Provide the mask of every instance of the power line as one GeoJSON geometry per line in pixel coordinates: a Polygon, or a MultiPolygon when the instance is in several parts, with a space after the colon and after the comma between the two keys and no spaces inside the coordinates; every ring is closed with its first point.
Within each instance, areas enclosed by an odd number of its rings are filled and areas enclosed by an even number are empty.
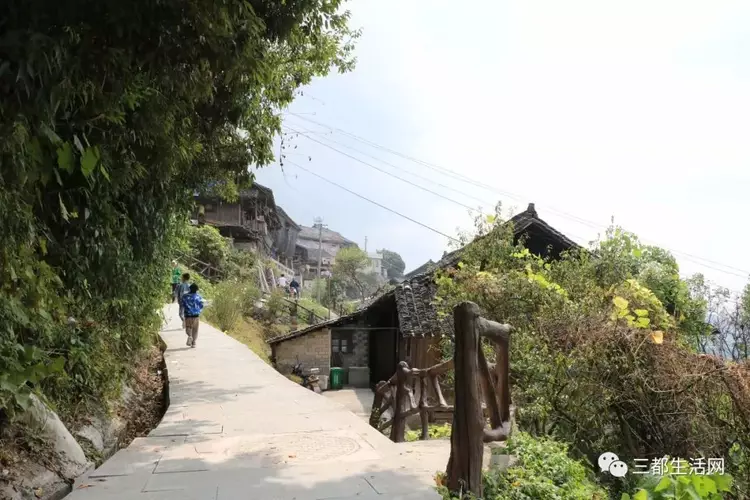
{"type": "MultiPolygon", "coordinates": [[[[446,168],[402,153],[381,145],[352,133],[300,115],[301,114],[289,112],[293,116],[333,131],[338,132],[370,146],[390,153],[462,181],[486,189],[513,199],[521,200],[520,195],[501,190],[485,183],[475,180],[446,168]]],[[[731,275],[748,279],[749,271],[677,250],[671,249],[656,242],[643,238],[644,242],[663,247],[675,254],[683,256],[687,260],[710,269],[731,275]],[[726,269],[717,268],[716,265],[726,269]]],[[[606,225],[581,218],[550,206],[545,206],[550,210],[557,213],[563,217],[596,229],[607,228],[606,225]]]]}
{"type": "Polygon", "coordinates": [[[368,202],[386,210],[398,216],[410,221],[451,240],[460,244],[460,241],[428,225],[418,221],[412,218],[390,208],[353,191],[302,166],[287,160],[288,163],[339,188],[368,202]]]}
{"type": "MultiPolygon", "coordinates": [[[[400,177],[346,153],[336,148],[314,138],[284,124],[285,128],[312,141],[324,146],[338,153],[355,160],[364,165],[425,191],[463,207],[467,208],[471,211],[475,211],[482,215],[487,215],[480,209],[474,208],[417,184],[400,177]]],[[[410,172],[406,172],[428,182],[431,182],[443,188],[474,199],[486,205],[493,206],[486,201],[450,187],[436,182],[431,179],[410,172]]],[[[398,169],[399,167],[388,162],[341,143],[328,139],[335,143],[358,152],[392,167],[398,169]]],[[[587,239],[571,233],[567,233],[571,236],[583,242],[587,239]]]]}
{"type": "MultiPolygon", "coordinates": [[[[442,184],[432,179],[407,171],[405,172],[420,179],[431,183],[443,188],[479,202],[490,207],[494,206],[494,203],[489,203],[485,200],[443,184],[442,184]]],[[[402,168],[387,161],[369,154],[351,146],[327,137],[326,140],[345,148],[356,152],[396,169],[403,170],[402,168]]],[[[307,135],[292,128],[287,125],[283,125],[288,129],[306,138],[322,144],[323,143],[314,139],[307,135]]],[[[319,133],[308,129],[301,129],[304,131],[312,134],[319,133]]],[[[330,146],[326,146],[336,151],[341,152],[330,146]]],[[[389,175],[388,172],[380,171],[389,175]]]]}
{"type": "Polygon", "coordinates": [[[398,176],[362,160],[314,138],[313,138],[287,126],[288,129],[294,132],[304,136],[308,139],[360,163],[397,179],[419,189],[439,197],[472,211],[477,211],[483,215],[482,211],[446,196],[413,182],[398,176]]]}

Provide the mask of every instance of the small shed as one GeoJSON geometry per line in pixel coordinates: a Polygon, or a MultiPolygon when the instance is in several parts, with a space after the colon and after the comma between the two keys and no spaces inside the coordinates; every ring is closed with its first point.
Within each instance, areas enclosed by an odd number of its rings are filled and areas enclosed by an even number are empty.
{"type": "MultiPolygon", "coordinates": [[[[455,268],[465,247],[445,255],[438,263],[427,262],[422,273],[411,272],[407,279],[374,301],[364,309],[347,316],[315,325],[271,340],[273,359],[280,372],[290,371],[297,359],[307,368],[318,367],[321,374],[328,374],[332,366],[342,367],[347,372],[366,370],[370,387],[394,375],[398,362],[405,361],[413,368],[426,368],[438,363],[442,356],[440,339],[454,337],[453,315],[439,315],[435,302],[437,287],[434,281],[434,269],[455,268]]],[[[555,258],[565,251],[577,248],[577,244],[539,218],[532,203],[527,210],[513,217],[510,222],[514,223],[514,239],[521,241],[535,254],[555,258]]],[[[360,385],[368,385],[359,378],[360,385]]]]}

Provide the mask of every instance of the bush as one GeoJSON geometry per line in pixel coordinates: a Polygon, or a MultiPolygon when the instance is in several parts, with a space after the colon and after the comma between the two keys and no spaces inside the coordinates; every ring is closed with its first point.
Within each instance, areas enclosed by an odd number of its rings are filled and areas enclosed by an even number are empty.
{"type": "Polygon", "coordinates": [[[255,284],[254,282],[248,281],[244,281],[239,284],[239,291],[241,298],[241,306],[242,314],[247,317],[252,316],[255,311],[255,304],[262,298],[262,294],[259,288],[255,284]]]}
{"type": "MultiPolygon", "coordinates": [[[[747,461],[739,454],[731,455],[731,447],[750,448],[750,429],[745,416],[750,413],[750,363],[728,364],[717,358],[696,354],[685,340],[689,335],[679,314],[676,320],[638,272],[636,264],[649,269],[645,251],[635,247],[634,239],[613,233],[610,239],[589,251],[568,255],[557,261],[543,261],[498,232],[491,232],[464,251],[458,269],[438,273],[441,302],[449,311],[455,303],[468,299],[479,304],[485,317],[514,325],[510,346],[511,382],[519,427],[536,435],[549,435],[570,445],[572,454],[594,464],[602,450],[612,450],[628,463],[637,458],[652,459],[665,455],[726,457],[728,471],[737,479],[736,492],[747,490],[747,461]]],[[[664,292],[680,309],[695,299],[664,292]]],[[[662,291],[668,288],[654,282],[655,274],[648,274],[650,286],[662,291]]]]}
{"type": "Polygon", "coordinates": [[[242,317],[242,296],[239,290],[237,281],[224,281],[215,286],[213,299],[206,311],[206,316],[207,320],[225,332],[231,331],[242,317]]]}
{"type": "MultiPolygon", "coordinates": [[[[431,424],[428,429],[429,440],[440,439],[450,439],[452,431],[452,426],[448,423],[440,425],[431,424]]],[[[419,440],[421,436],[421,429],[416,430],[410,430],[406,432],[405,438],[407,442],[410,442],[419,440]]]]}
{"type": "Polygon", "coordinates": [[[189,226],[187,233],[188,242],[192,256],[202,262],[209,264],[219,270],[225,270],[230,254],[230,247],[228,242],[219,232],[216,228],[208,225],[201,226],[189,226]]]}
{"type": "MultiPolygon", "coordinates": [[[[669,499],[704,500],[720,500],[726,497],[732,490],[733,479],[730,475],[724,474],[698,475],[673,475],[676,468],[669,459],[666,464],[666,469],[663,476],[648,475],[640,476],[640,479],[637,492],[632,495],[625,493],[621,496],[621,500],[664,500],[669,499]]],[[[680,464],[679,470],[686,472],[690,470],[690,464],[684,460],[679,460],[680,464]]]]}
{"type": "Polygon", "coordinates": [[[232,279],[232,278],[244,281],[250,281],[257,282],[258,278],[258,271],[256,266],[259,265],[256,253],[244,250],[233,249],[229,252],[227,262],[224,268],[222,269],[225,273],[227,278],[232,279]]]}
{"type": "MultiPolygon", "coordinates": [[[[518,463],[504,471],[490,470],[483,473],[484,500],[602,500],[608,497],[606,492],[592,479],[590,471],[581,463],[568,456],[566,445],[545,438],[537,439],[526,433],[516,431],[508,442],[507,451],[518,458],[518,463]]],[[[445,500],[449,500],[453,498],[444,486],[437,488],[445,500]]]]}
{"type": "Polygon", "coordinates": [[[273,290],[267,298],[265,303],[266,315],[266,321],[273,322],[284,313],[288,311],[289,304],[284,299],[285,296],[283,291],[277,288],[273,290]]]}

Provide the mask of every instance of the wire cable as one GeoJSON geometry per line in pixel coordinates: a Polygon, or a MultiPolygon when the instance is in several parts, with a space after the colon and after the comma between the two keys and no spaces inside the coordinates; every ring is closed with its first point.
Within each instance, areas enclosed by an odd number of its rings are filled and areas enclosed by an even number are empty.
{"type": "MultiPolygon", "coordinates": [[[[486,206],[493,207],[495,203],[490,203],[485,200],[443,184],[429,178],[406,170],[405,172],[424,181],[429,182],[443,188],[479,202],[486,206]]],[[[326,136],[326,140],[330,142],[365,156],[399,170],[404,170],[403,167],[398,166],[348,145],[330,138],[326,136]]],[[[287,125],[282,125],[286,128],[297,134],[321,144],[323,144],[307,135],[292,128],[287,125]]],[[[312,131],[308,129],[302,129],[305,133],[318,134],[321,132],[312,131]]],[[[338,152],[341,152],[329,146],[327,146],[338,152]]],[[[394,175],[380,170],[389,175],[394,175]]]]}
{"type": "MultiPolygon", "coordinates": [[[[338,132],[370,146],[390,153],[462,181],[494,192],[515,200],[523,200],[519,195],[505,191],[455,172],[447,168],[410,156],[346,131],[306,117],[297,113],[287,112],[291,115],[332,131],[338,132]]],[[[673,253],[681,256],[691,262],[716,271],[747,279],[750,274],[750,271],[702,257],[669,248],[649,239],[641,238],[645,243],[663,247],[673,253]],[[721,266],[723,269],[714,266],[721,266]]],[[[547,208],[563,217],[595,229],[607,228],[606,225],[581,218],[550,206],[546,205],[547,208]]]]}
{"type": "Polygon", "coordinates": [[[298,131],[287,126],[291,130],[296,133],[303,135],[308,139],[360,163],[397,179],[419,189],[466,208],[471,211],[478,211],[479,213],[485,215],[482,211],[446,196],[418,184],[405,179],[389,172],[364,161],[358,158],[316,139],[306,135],[298,131]]]}
{"type": "Polygon", "coordinates": [[[410,221],[446,238],[460,244],[459,240],[444,233],[437,229],[416,220],[399,212],[377,202],[355,192],[302,166],[292,161],[286,160],[287,163],[321,179],[322,180],[348,192],[353,195],[358,197],[390,212],[398,216],[410,221]]]}

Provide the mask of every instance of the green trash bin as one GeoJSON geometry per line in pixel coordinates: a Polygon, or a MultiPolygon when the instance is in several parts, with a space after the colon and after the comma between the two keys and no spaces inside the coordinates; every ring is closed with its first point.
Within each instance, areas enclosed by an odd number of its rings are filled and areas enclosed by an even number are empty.
{"type": "Polygon", "coordinates": [[[330,373],[330,390],[340,390],[343,386],[343,378],[344,372],[343,368],[337,367],[332,367],[330,373]]]}

